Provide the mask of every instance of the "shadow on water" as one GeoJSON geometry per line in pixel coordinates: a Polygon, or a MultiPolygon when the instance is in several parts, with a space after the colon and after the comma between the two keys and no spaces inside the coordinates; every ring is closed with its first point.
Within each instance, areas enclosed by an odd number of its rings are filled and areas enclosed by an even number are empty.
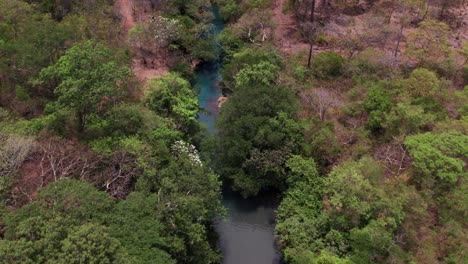
{"type": "Polygon", "coordinates": [[[279,202],[278,194],[274,192],[265,192],[253,198],[246,199],[228,188],[224,188],[223,193],[223,204],[227,210],[227,216],[224,221],[220,220],[215,221],[215,229],[219,235],[219,245],[223,253],[225,264],[237,264],[241,263],[250,264],[276,264],[281,263],[281,255],[276,247],[274,235],[274,227],[275,211],[279,202]]]}
{"type": "MultiPolygon", "coordinates": [[[[281,253],[276,249],[274,234],[274,227],[275,211],[279,202],[278,193],[270,192],[266,192],[254,198],[246,199],[228,188],[223,188],[223,197],[222,202],[227,211],[227,215],[224,221],[218,220],[214,220],[214,227],[219,237],[219,245],[222,251],[224,264],[277,264],[281,263],[281,253]]],[[[196,74],[196,85],[200,90],[198,99],[200,105],[205,111],[199,113],[199,122],[206,126],[209,132],[216,133],[215,122],[217,116],[219,112],[217,101],[222,94],[219,85],[221,78],[219,72],[221,65],[220,59],[209,63],[203,63],[197,67],[196,74]]],[[[213,22],[215,35],[220,33],[224,27],[224,23],[219,14],[219,10],[214,5],[213,12],[215,19],[213,22]]]]}

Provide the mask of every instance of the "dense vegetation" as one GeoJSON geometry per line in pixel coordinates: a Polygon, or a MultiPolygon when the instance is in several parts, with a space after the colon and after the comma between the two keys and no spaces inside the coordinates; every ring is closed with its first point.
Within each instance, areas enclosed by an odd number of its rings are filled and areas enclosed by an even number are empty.
{"type": "Polygon", "coordinates": [[[225,214],[220,199],[222,181],[246,197],[258,195],[267,190],[276,190],[283,198],[277,212],[276,239],[287,263],[467,263],[467,255],[468,67],[467,25],[462,13],[467,1],[384,0],[380,1],[291,0],[287,1],[253,0],[138,0],[130,1],[135,23],[126,29],[125,18],[114,9],[122,2],[105,0],[28,1],[0,0],[0,263],[220,263],[222,259],[212,227],[212,220],[225,214]],[[222,89],[227,101],[222,105],[217,122],[217,135],[209,135],[197,120],[200,109],[193,81],[195,64],[216,60],[219,49],[222,60],[222,89]],[[138,65],[154,67],[163,62],[169,70],[162,76],[145,81],[138,78],[138,65]],[[215,38],[210,22],[213,18],[211,4],[217,4],[227,27],[215,38]]]}

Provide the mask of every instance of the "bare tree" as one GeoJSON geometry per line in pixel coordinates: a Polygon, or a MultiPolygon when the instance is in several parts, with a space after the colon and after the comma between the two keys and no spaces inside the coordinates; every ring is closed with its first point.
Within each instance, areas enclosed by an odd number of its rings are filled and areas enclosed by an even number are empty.
{"type": "Polygon", "coordinates": [[[90,178],[96,171],[97,165],[99,162],[99,158],[90,151],[76,143],[71,141],[63,140],[54,138],[39,142],[39,151],[41,159],[39,164],[40,168],[41,186],[43,186],[50,182],[65,178],[73,178],[82,180],[90,178]]]}
{"type": "Polygon", "coordinates": [[[56,139],[50,139],[40,143],[39,153],[41,154],[40,167],[40,172],[41,187],[50,182],[65,178],[72,178],[82,180],[88,180],[94,183],[96,187],[107,192],[113,196],[121,199],[126,197],[133,188],[136,177],[140,171],[137,165],[135,156],[123,151],[107,155],[98,155],[87,148],[71,141],[56,139]]]}
{"type": "Polygon", "coordinates": [[[270,18],[271,14],[266,11],[260,11],[256,12],[250,11],[244,14],[238,21],[234,27],[234,30],[244,39],[253,43],[262,43],[271,38],[273,34],[273,25],[270,18]]]}
{"type": "Polygon", "coordinates": [[[383,165],[389,174],[397,176],[409,166],[410,160],[409,156],[407,152],[401,139],[395,139],[394,142],[389,143],[381,145],[375,150],[374,155],[375,158],[382,161],[383,165]]]}
{"type": "Polygon", "coordinates": [[[302,100],[307,106],[312,108],[319,116],[320,120],[324,120],[329,109],[338,106],[339,102],[336,93],[328,89],[323,88],[319,88],[313,90],[309,92],[300,92],[300,96],[302,100]]]}
{"type": "Polygon", "coordinates": [[[19,167],[23,164],[34,145],[34,138],[30,137],[15,135],[10,135],[0,134],[0,178],[8,177],[14,174],[19,167]]]}

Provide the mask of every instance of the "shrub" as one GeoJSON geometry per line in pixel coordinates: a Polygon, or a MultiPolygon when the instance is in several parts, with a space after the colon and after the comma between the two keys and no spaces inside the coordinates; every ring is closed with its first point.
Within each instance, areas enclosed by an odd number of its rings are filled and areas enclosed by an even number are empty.
{"type": "Polygon", "coordinates": [[[343,66],[345,60],[342,56],[337,53],[333,52],[323,52],[316,55],[312,62],[312,71],[315,77],[322,79],[328,79],[336,77],[341,75],[343,66]]]}

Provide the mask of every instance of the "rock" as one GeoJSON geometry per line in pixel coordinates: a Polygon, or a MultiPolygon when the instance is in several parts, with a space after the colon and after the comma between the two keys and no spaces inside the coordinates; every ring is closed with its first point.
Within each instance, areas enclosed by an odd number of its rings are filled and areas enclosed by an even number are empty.
{"type": "Polygon", "coordinates": [[[226,97],[222,96],[218,98],[217,102],[218,108],[222,107],[222,106],[228,99],[228,97],[226,97]]]}

